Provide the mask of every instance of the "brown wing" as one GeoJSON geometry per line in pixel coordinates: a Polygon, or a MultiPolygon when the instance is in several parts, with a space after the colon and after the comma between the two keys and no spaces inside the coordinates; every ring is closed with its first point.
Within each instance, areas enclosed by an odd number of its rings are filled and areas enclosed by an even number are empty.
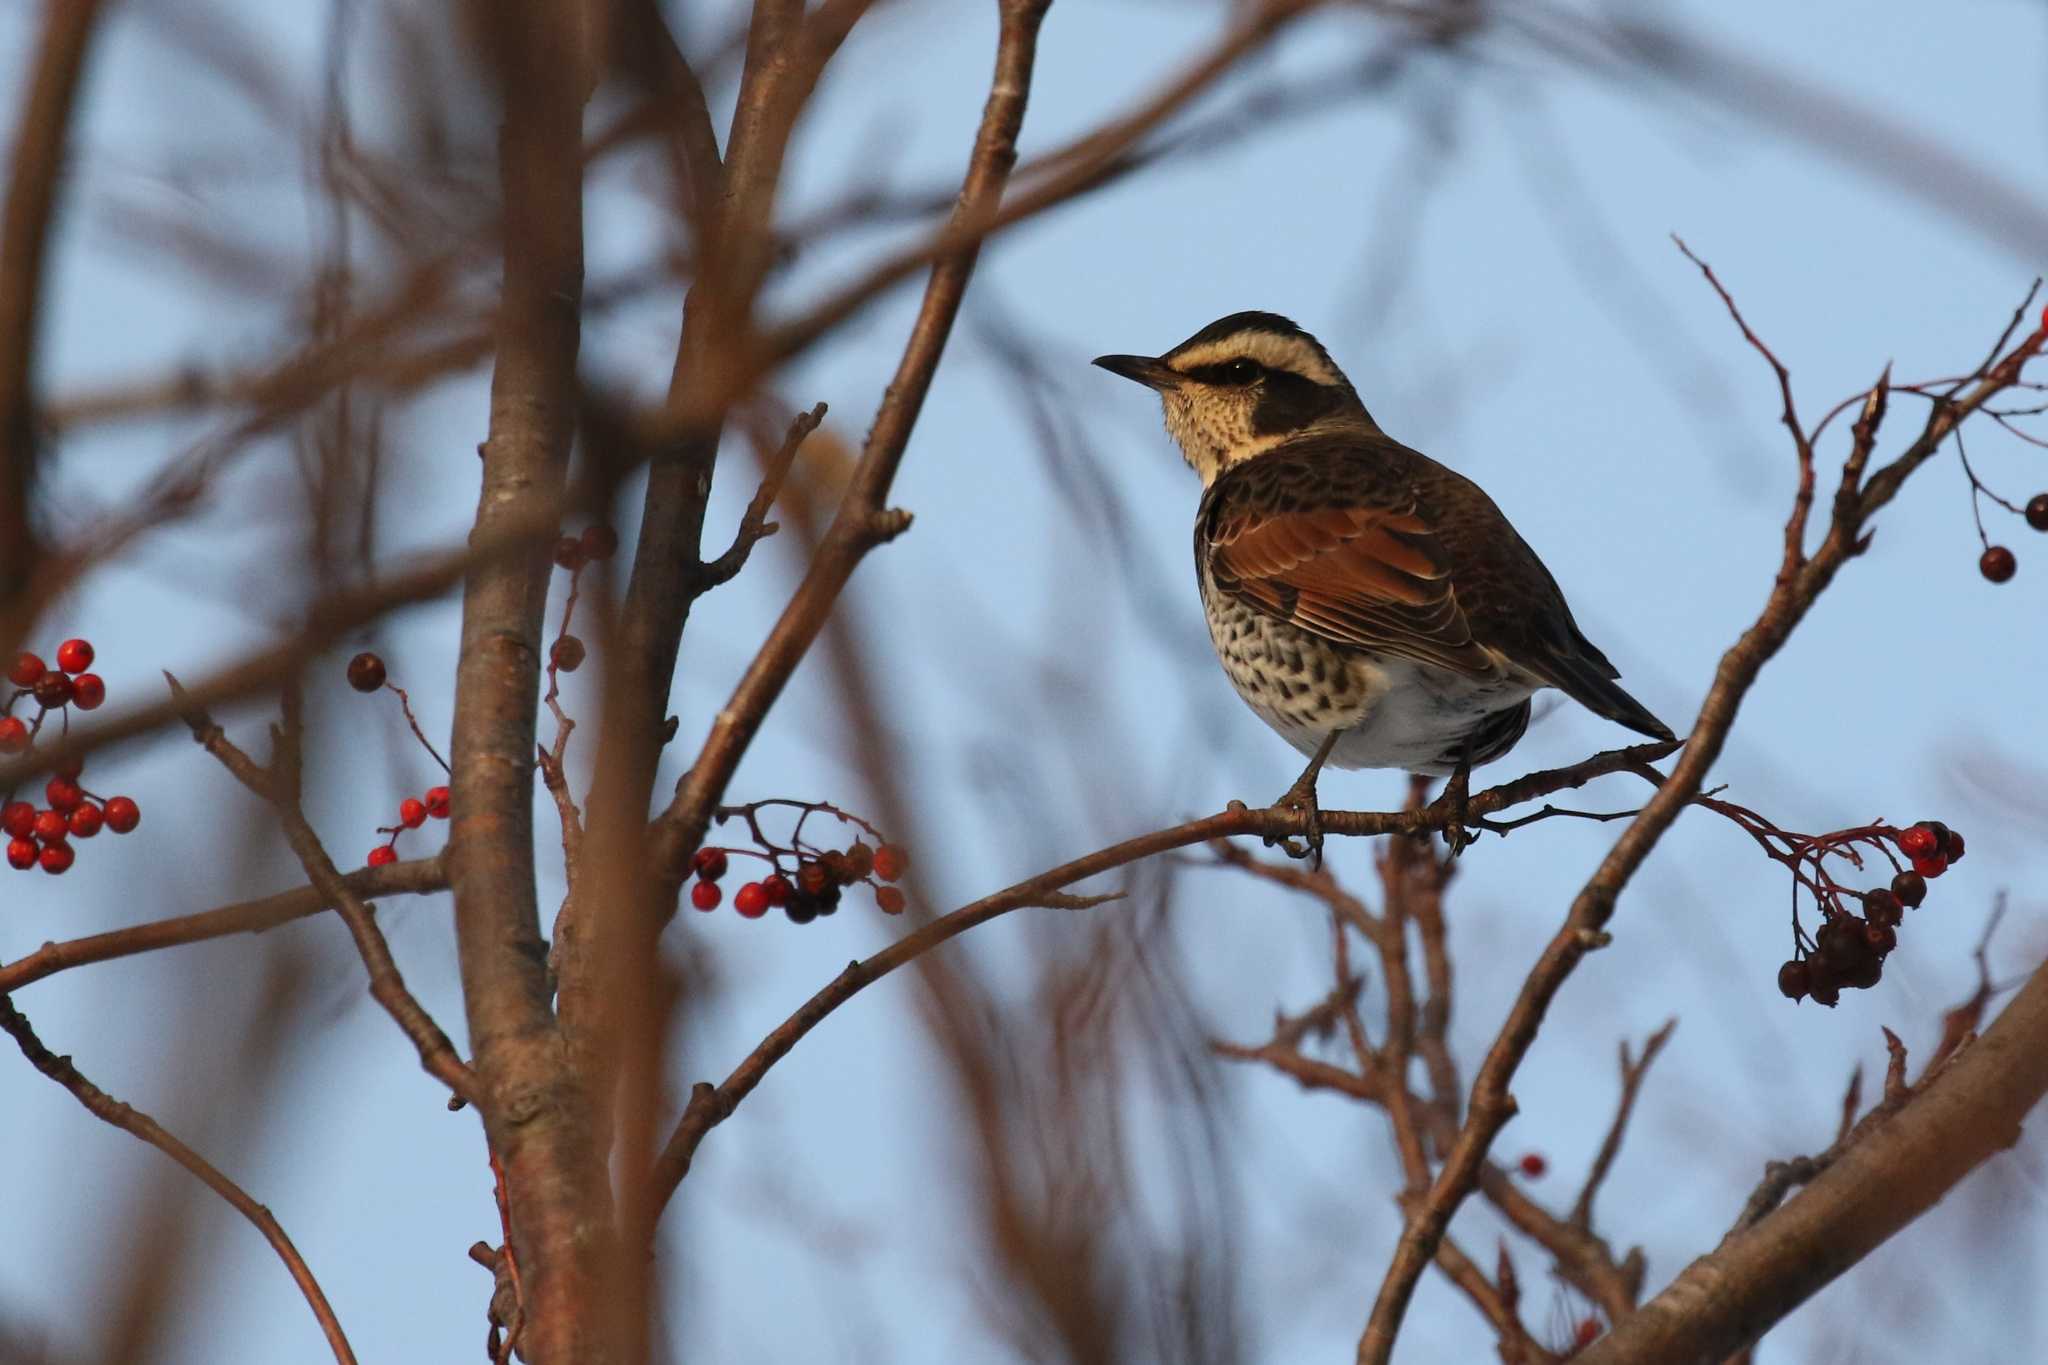
{"type": "Polygon", "coordinates": [[[1498,670],[1493,657],[1476,642],[1452,585],[1450,562],[1413,495],[1369,496],[1354,486],[1341,498],[1331,489],[1271,488],[1281,496],[1264,496],[1257,482],[1227,490],[1219,479],[1208,521],[1207,567],[1214,586],[1261,611],[1336,643],[1398,655],[1462,673],[1484,675],[1498,670]],[[1321,505],[1301,505],[1320,495],[1321,505]]]}

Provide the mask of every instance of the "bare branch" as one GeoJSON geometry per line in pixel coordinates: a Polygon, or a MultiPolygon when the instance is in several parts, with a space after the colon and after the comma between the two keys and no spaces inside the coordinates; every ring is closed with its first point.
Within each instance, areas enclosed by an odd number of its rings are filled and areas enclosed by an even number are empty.
{"type": "Polygon", "coordinates": [[[1570,1221],[1577,1227],[1590,1229],[1593,1202],[1618,1153],[1642,1083],[1651,1065],[1674,1031],[1678,1020],[1669,1020],[1646,1039],[1640,1058],[1632,1058],[1626,1040],[1620,1044],[1619,1054],[1621,1094],[1616,1113],[1571,1212],[1570,1221]]]}
{"type": "Polygon", "coordinates": [[[313,1274],[281,1225],[268,1209],[150,1117],[100,1090],[79,1072],[69,1058],[51,1054],[4,992],[0,992],[0,1030],[6,1030],[35,1069],[65,1088],[94,1116],[160,1150],[211,1188],[256,1227],[277,1254],[307,1302],[338,1363],[353,1365],[356,1359],[339,1322],[313,1274]]]}

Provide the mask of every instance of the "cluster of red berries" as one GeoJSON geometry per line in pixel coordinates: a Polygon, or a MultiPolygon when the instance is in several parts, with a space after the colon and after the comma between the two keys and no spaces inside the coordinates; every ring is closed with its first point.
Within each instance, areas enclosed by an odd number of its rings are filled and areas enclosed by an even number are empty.
{"type": "Polygon", "coordinates": [[[18,654],[7,674],[16,690],[9,696],[0,715],[0,754],[11,755],[28,751],[47,714],[75,705],[81,712],[95,710],[107,697],[104,680],[90,670],[95,654],[92,644],[82,638],[64,640],[55,653],[56,668],[48,667],[40,656],[25,651],[18,654]],[[11,714],[17,702],[32,697],[41,711],[32,725],[11,714]]]}
{"type": "Polygon", "coordinates": [[[373,847],[367,858],[367,865],[374,868],[388,865],[397,861],[396,841],[404,831],[421,827],[428,818],[447,820],[450,812],[450,789],[442,784],[427,789],[420,797],[408,797],[400,802],[397,825],[379,828],[379,832],[390,836],[386,843],[373,847]]]}
{"type": "MultiPolygon", "coordinates": [[[[2017,557],[2011,549],[2002,545],[1987,545],[1980,557],[1979,569],[1984,578],[1993,583],[2004,583],[2013,578],[2017,567],[2017,557]]],[[[2023,508],[2023,516],[2028,525],[2037,532],[2048,532],[2048,491],[2034,495],[2023,508]]]]}
{"type": "MultiPolygon", "coordinates": [[[[761,880],[745,883],[734,892],[733,906],[745,919],[761,918],[771,907],[780,907],[791,922],[801,924],[836,913],[844,887],[864,882],[875,886],[876,904],[887,914],[901,914],[907,903],[903,890],[893,885],[907,871],[907,856],[900,847],[884,842],[875,848],[858,839],[844,851],[829,851],[813,858],[799,858],[793,877],[784,875],[778,868],[761,880]]],[[[697,880],[691,889],[691,904],[700,911],[713,911],[723,900],[719,883],[729,868],[729,850],[707,846],[695,853],[692,864],[697,880]]],[[[776,857],[738,849],[744,856],[767,856],[774,867],[776,857]]]]}
{"type": "Polygon", "coordinates": [[[1814,935],[1812,951],[1781,964],[1777,981],[1782,994],[1795,1001],[1810,996],[1818,1005],[1836,1006],[1841,988],[1866,989],[1880,982],[1884,959],[1897,945],[1897,933],[1906,909],[1919,907],[1925,901],[1928,880],[1939,876],[1965,855],[1965,838],[1938,821],[1925,821],[1895,833],[1894,842],[1912,866],[1895,874],[1889,886],[1860,893],[1864,912],[1859,916],[1838,906],[1823,908],[1824,921],[1814,935]]]}
{"type": "Polygon", "coordinates": [[[11,800],[0,807],[0,829],[8,837],[7,862],[18,871],[38,866],[53,875],[68,871],[77,857],[72,840],[92,839],[104,828],[121,835],[133,831],[140,822],[139,804],[126,795],[103,798],[81,786],[82,762],[72,762],[47,782],[44,792],[47,805],[39,809],[27,801],[11,800]]]}

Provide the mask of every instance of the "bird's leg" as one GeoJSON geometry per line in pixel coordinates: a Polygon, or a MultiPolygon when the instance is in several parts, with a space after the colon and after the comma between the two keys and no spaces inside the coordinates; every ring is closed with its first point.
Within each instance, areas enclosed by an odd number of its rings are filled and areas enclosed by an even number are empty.
{"type": "Polygon", "coordinates": [[[1469,806],[1469,782],[1471,767],[1471,745],[1469,740],[1460,746],[1458,761],[1437,804],[1448,811],[1450,817],[1443,828],[1443,836],[1454,859],[1479,837],[1468,828],[1469,806]]]}
{"type": "Polygon", "coordinates": [[[1289,857],[1310,858],[1315,869],[1321,869],[1323,837],[1319,822],[1320,810],[1316,793],[1317,777],[1343,731],[1334,729],[1322,742],[1298,779],[1274,804],[1274,808],[1306,812],[1307,820],[1303,846],[1297,846],[1290,837],[1267,837],[1265,843],[1269,846],[1277,843],[1289,857]]]}

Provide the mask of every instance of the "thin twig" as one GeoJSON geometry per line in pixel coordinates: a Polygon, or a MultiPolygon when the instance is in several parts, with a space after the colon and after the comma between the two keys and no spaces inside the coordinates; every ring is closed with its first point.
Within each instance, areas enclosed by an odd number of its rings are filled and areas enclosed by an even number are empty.
{"type": "Polygon", "coordinates": [[[1625,1039],[1619,1046],[1621,1093],[1616,1113],[1571,1212],[1570,1221],[1579,1228],[1590,1228],[1593,1202],[1618,1153],[1642,1083],[1651,1065],[1674,1031],[1678,1020],[1670,1019],[1646,1039],[1640,1059],[1633,1058],[1625,1039]]]}
{"type": "Polygon", "coordinates": [[[12,1036],[22,1053],[37,1070],[66,1089],[94,1116],[160,1150],[211,1188],[255,1226],[277,1254],[307,1302],[338,1363],[353,1365],[356,1359],[339,1322],[311,1270],[273,1214],[201,1156],[144,1113],[102,1091],[81,1074],[68,1057],[53,1055],[35,1034],[28,1019],[17,1010],[4,992],[0,992],[0,1028],[12,1036]]]}

